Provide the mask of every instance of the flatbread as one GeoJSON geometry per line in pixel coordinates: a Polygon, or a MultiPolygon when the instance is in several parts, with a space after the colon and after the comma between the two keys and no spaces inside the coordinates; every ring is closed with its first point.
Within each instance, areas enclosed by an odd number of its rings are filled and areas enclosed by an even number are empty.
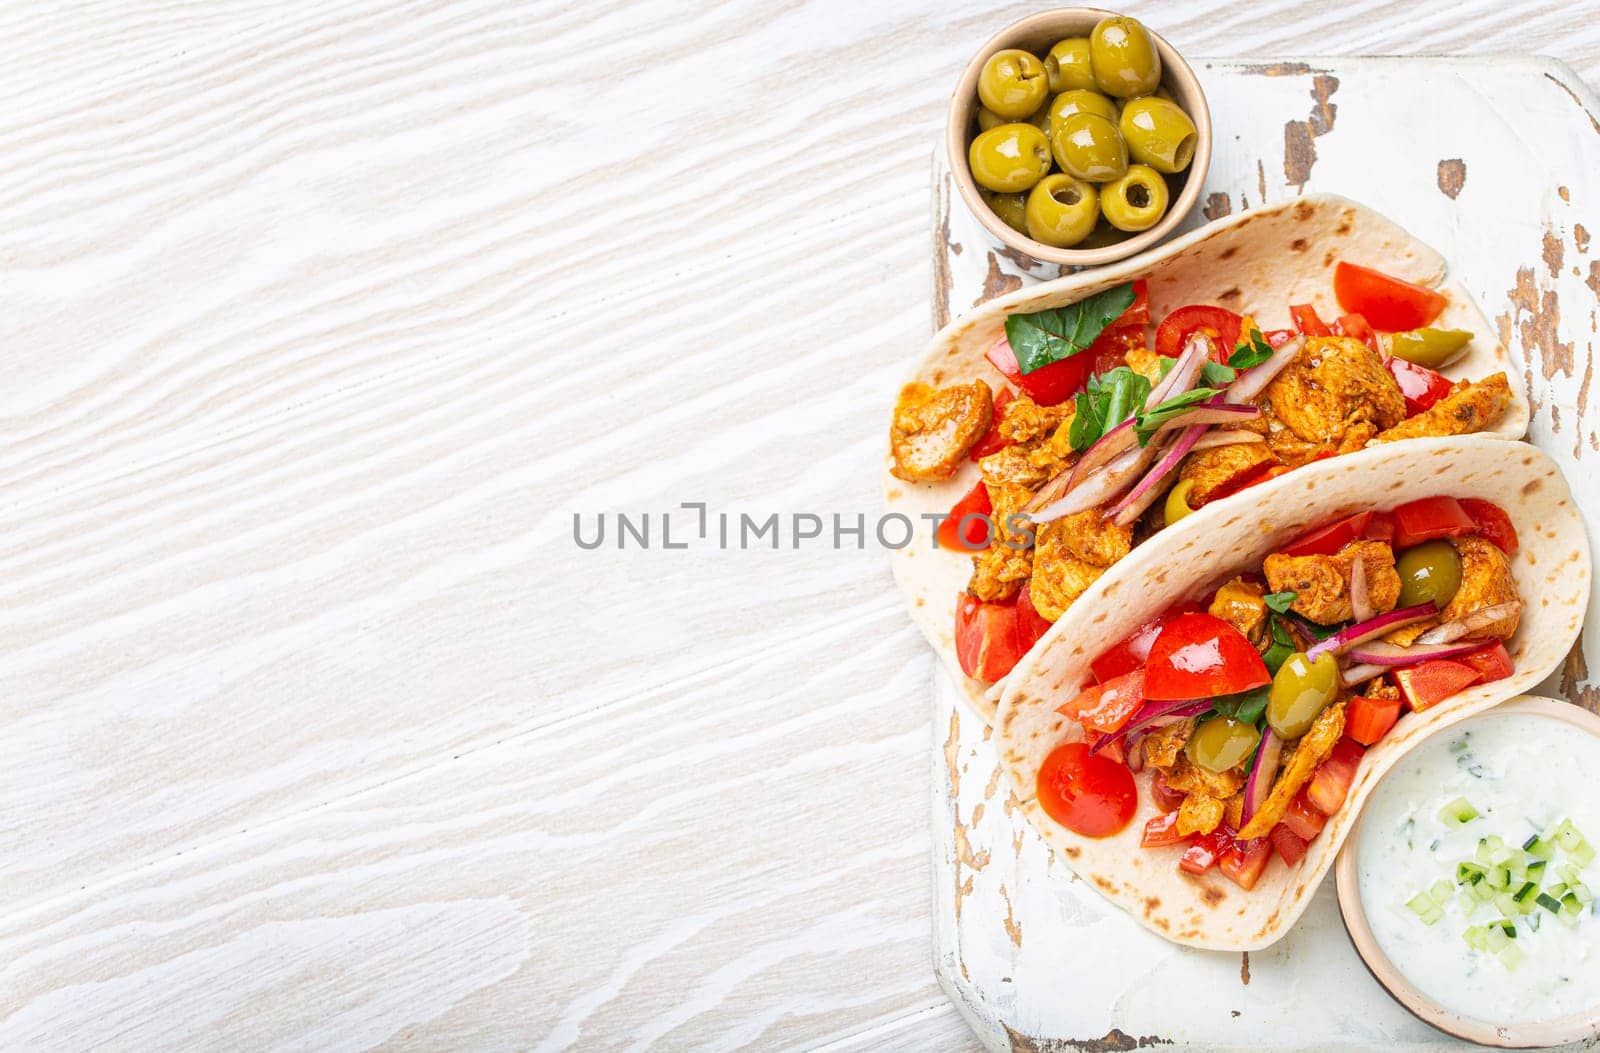
{"type": "Polygon", "coordinates": [[[1229,501],[1220,515],[1187,517],[1162,533],[1163,543],[1139,548],[1104,574],[1095,593],[1079,600],[1009,676],[995,723],[995,746],[1026,816],[1073,871],[1142,924],[1176,943],[1203,948],[1253,951],[1280,939],[1303,911],[1380,777],[1425,736],[1528,690],[1558,668],[1579,634],[1589,595],[1591,570],[1586,528],[1556,463],[1534,447],[1476,435],[1397,443],[1311,466],[1252,488],[1246,499],[1229,501]],[[1473,687],[1422,713],[1408,713],[1362,760],[1345,805],[1310,844],[1307,856],[1293,869],[1274,859],[1253,891],[1244,892],[1215,870],[1198,879],[1176,871],[1182,847],[1144,849],[1138,845],[1145,822],[1158,813],[1147,792],[1151,773],[1139,774],[1140,811],[1124,832],[1106,839],[1083,838],[1045,816],[1034,795],[1038,771],[1045,756],[1062,742],[1083,738],[1082,728],[1054,711],[1090,679],[1089,663],[1100,651],[1176,600],[1201,598],[1239,572],[1258,569],[1266,555],[1309,529],[1360,510],[1379,509],[1434,495],[1486,498],[1511,515],[1521,546],[1511,561],[1524,607],[1517,634],[1506,644],[1516,669],[1511,678],[1473,687]]]}
{"type": "MultiPolygon", "coordinates": [[[[1477,379],[1505,370],[1513,401],[1491,435],[1519,440],[1528,427],[1529,407],[1524,386],[1495,330],[1465,289],[1445,282],[1444,257],[1383,216],[1344,197],[1309,195],[1227,217],[1133,260],[1021,289],[987,304],[937,333],[908,380],[941,386],[980,379],[997,388],[1003,379],[983,355],[1002,336],[1007,315],[1064,306],[1131,279],[1148,278],[1153,319],[1191,303],[1211,303],[1254,316],[1265,329],[1289,327],[1288,306],[1311,302],[1330,323],[1339,313],[1332,291],[1333,265],[1342,259],[1374,266],[1384,272],[1447,292],[1450,302],[1435,326],[1468,330],[1475,334],[1467,355],[1443,371],[1451,379],[1477,379]]],[[[927,484],[907,483],[889,474],[885,443],[886,511],[905,515],[918,528],[912,543],[892,554],[893,570],[913,617],[975,709],[989,723],[1004,684],[986,685],[963,675],[954,646],[955,605],[972,572],[971,554],[934,549],[931,531],[920,515],[943,514],[980,479],[977,465],[967,462],[952,480],[927,484]]],[[[1244,495],[1211,503],[1188,518],[1209,525],[1232,514],[1244,495]]],[[[1077,602],[1090,601],[1094,588],[1077,602]]]]}

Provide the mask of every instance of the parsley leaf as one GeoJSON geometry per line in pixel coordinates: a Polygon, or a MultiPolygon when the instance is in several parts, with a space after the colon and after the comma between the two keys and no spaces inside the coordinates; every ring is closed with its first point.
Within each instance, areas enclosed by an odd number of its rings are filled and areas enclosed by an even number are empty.
{"type": "Polygon", "coordinates": [[[1230,383],[1237,378],[1237,371],[1232,367],[1209,361],[1203,365],[1200,378],[1203,384],[1214,386],[1222,386],[1230,383]]]}
{"type": "Polygon", "coordinates": [[[1119,366],[1089,380],[1085,391],[1076,396],[1076,407],[1069,431],[1069,439],[1075,451],[1083,452],[1107,432],[1141,409],[1152,388],[1147,378],[1125,366],[1119,366]]]}
{"type": "Polygon", "coordinates": [[[1021,373],[1026,374],[1085,351],[1098,336],[1133,304],[1135,295],[1132,283],[1124,283],[1062,308],[1008,316],[1005,325],[1007,338],[1021,373]]]}
{"type": "Polygon", "coordinates": [[[1261,364],[1270,358],[1274,352],[1273,348],[1267,343],[1258,330],[1251,330],[1249,343],[1240,342],[1229,359],[1228,365],[1236,370],[1248,369],[1261,364]]]}
{"type": "Polygon", "coordinates": [[[1286,613],[1297,598],[1297,591],[1282,591],[1266,594],[1263,600],[1269,609],[1279,614],[1286,613]]]}
{"type": "Polygon", "coordinates": [[[1161,425],[1187,412],[1197,404],[1208,400],[1221,393],[1219,389],[1208,387],[1199,387],[1177,395],[1138,415],[1135,429],[1141,447],[1147,444],[1161,425]]]}
{"type": "Polygon", "coordinates": [[[1231,695],[1222,696],[1211,700],[1212,707],[1221,715],[1249,724],[1254,724],[1259,721],[1265,712],[1268,702],[1270,685],[1265,685],[1251,690],[1231,695]]]}

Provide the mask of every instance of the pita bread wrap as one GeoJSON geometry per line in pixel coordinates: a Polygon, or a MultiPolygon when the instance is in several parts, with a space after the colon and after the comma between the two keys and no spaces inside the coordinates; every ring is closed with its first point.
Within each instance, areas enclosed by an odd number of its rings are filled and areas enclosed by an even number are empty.
{"type": "Polygon", "coordinates": [[[1585,527],[1556,464],[1535,447],[1473,435],[1396,444],[1310,466],[1260,485],[1215,516],[1188,516],[1163,533],[1163,544],[1142,546],[1106,572],[1096,591],[1072,607],[1008,677],[995,724],[995,746],[1026,816],[1075,873],[1150,929],[1179,944],[1212,949],[1253,950],[1271,944],[1286,932],[1306,906],[1379,778],[1423,737],[1530,689],[1558,667],[1579,633],[1590,590],[1590,559],[1585,527]],[[1521,544],[1511,563],[1523,604],[1521,624],[1507,645],[1516,671],[1507,679],[1472,687],[1420,713],[1407,713],[1362,759],[1344,807],[1332,817],[1298,866],[1291,868],[1274,858],[1254,889],[1246,892],[1215,871],[1196,879],[1175,869],[1183,846],[1145,849],[1138,844],[1146,821],[1158,813],[1149,797],[1150,770],[1138,774],[1140,809],[1126,830],[1105,840],[1079,837],[1043,814],[1034,789],[1041,762],[1056,745],[1084,737],[1081,727],[1054,711],[1090,679],[1089,663],[1099,652],[1175,601],[1201,598],[1239,572],[1259,570],[1265,556],[1310,529],[1363,509],[1380,509],[1434,495],[1488,498],[1511,515],[1521,544]]]}
{"type": "MultiPolygon", "coordinates": [[[[1511,404],[1490,435],[1520,439],[1527,429],[1529,408],[1523,384],[1490,323],[1463,287],[1444,282],[1446,266],[1441,255],[1383,216],[1344,197],[1311,194],[1294,201],[1245,212],[1219,220],[1135,260],[1027,287],[988,303],[937,332],[908,380],[943,386],[980,379],[997,389],[1004,379],[983,356],[1003,335],[1007,315],[1061,307],[1136,278],[1148,278],[1153,321],[1188,303],[1211,303],[1254,316],[1264,328],[1288,327],[1288,306],[1310,302],[1329,320],[1339,315],[1332,288],[1333,267],[1341,259],[1372,265],[1390,274],[1447,292],[1450,302],[1433,326],[1473,332],[1469,353],[1442,371],[1448,378],[1477,380],[1503,370],[1511,386],[1511,404]]],[[[989,685],[963,675],[953,640],[956,598],[966,587],[973,565],[968,553],[933,549],[920,516],[946,513],[979,479],[978,466],[966,460],[954,478],[936,483],[908,483],[885,472],[886,510],[905,515],[924,532],[893,556],[893,569],[913,617],[975,709],[990,723],[1004,683],[989,685]]],[[[1240,497],[1212,502],[1194,514],[1210,525],[1230,517],[1240,497]]]]}

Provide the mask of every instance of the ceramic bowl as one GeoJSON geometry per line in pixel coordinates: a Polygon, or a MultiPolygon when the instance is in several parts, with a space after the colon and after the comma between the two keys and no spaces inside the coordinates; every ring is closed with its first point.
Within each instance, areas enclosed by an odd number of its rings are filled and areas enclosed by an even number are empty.
{"type": "Polygon", "coordinates": [[[1155,226],[1112,245],[1088,249],[1058,248],[1038,242],[1009,226],[988,207],[970,173],[967,159],[968,145],[976,132],[977,82],[984,63],[997,51],[1018,47],[1041,55],[1062,38],[1088,35],[1098,21],[1116,12],[1086,7],[1070,7],[1041,12],[1012,23],[990,38],[971,59],[954,89],[947,116],[946,145],[949,167],[962,200],[993,238],[1006,247],[1036,261],[1068,267],[1097,266],[1130,257],[1153,246],[1175,231],[1198,201],[1212,154],[1212,128],[1205,95],[1191,67],[1163,37],[1150,31],[1162,61],[1162,86],[1190,117],[1196,126],[1197,140],[1192,163],[1182,175],[1181,189],[1174,190],[1168,212],[1155,226]]]}
{"type": "MultiPolygon", "coordinates": [[[[1352,829],[1337,860],[1335,869],[1337,896],[1345,927],[1356,949],[1371,974],[1401,1006],[1426,1023],[1450,1035],[1487,1046],[1510,1048],[1546,1047],[1595,1038],[1600,1032],[1600,1003],[1578,1014],[1539,1023],[1504,1024],[1473,1018],[1438,1004],[1415,987],[1387,958],[1373,934],[1360,897],[1357,863],[1364,815],[1352,829]]],[[[1576,731],[1600,737],[1600,717],[1569,703],[1531,696],[1521,697],[1438,732],[1442,734],[1457,734],[1478,721],[1513,714],[1534,715],[1568,724],[1576,731]]]]}

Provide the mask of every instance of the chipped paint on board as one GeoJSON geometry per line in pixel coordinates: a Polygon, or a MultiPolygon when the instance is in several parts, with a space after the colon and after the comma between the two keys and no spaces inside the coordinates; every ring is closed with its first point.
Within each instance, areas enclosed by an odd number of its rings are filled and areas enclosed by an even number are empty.
{"type": "Polygon", "coordinates": [[[1466,177],[1466,165],[1462,158],[1440,159],[1437,168],[1437,184],[1441,192],[1454,201],[1463,189],[1466,177]]]}
{"type": "Polygon", "coordinates": [[[1308,180],[1316,160],[1315,139],[1332,131],[1337,114],[1337,105],[1330,101],[1339,86],[1339,79],[1330,74],[1320,73],[1314,77],[1311,92],[1313,106],[1306,120],[1291,120],[1284,125],[1284,164],[1285,182],[1302,189],[1308,180]]]}

